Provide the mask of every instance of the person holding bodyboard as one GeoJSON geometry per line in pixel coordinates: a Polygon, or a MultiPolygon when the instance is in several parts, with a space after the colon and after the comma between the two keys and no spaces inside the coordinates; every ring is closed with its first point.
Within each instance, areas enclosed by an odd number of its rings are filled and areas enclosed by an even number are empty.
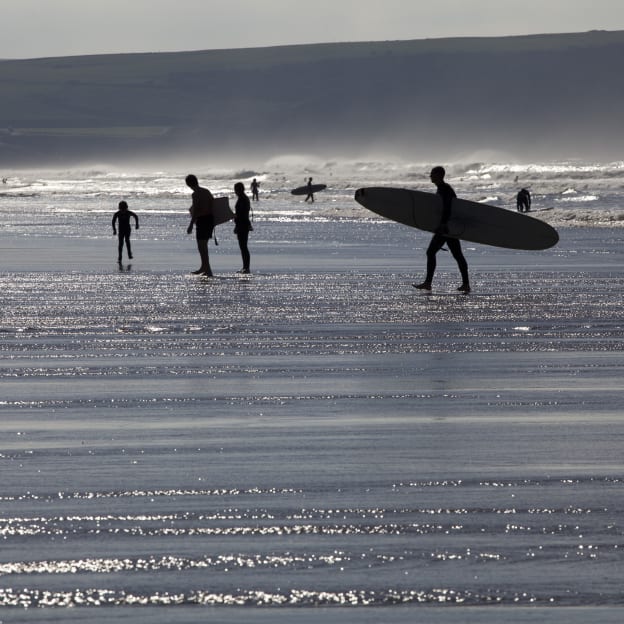
{"type": "Polygon", "coordinates": [[[188,174],[185,181],[187,186],[192,189],[192,204],[190,208],[191,220],[186,233],[191,234],[194,226],[196,231],[196,240],[201,262],[200,268],[192,273],[211,277],[213,276],[209,261],[208,240],[213,237],[214,223],[213,209],[214,201],[212,193],[207,189],[200,186],[197,177],[192,174],[188,174]]]}

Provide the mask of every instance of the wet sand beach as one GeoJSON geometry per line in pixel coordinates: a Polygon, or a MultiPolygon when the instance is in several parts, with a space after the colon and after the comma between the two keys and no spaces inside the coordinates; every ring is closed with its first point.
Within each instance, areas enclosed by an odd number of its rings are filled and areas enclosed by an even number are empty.
{"type": "Polygon", "coordinates": [[[270,241],[259,227],[252,245],[252,276],[238,276],[239,253],[231,243],[210,248],[215,279],[190,276],[197,258],[191,240],[136,240],[133,264],[116,267],[112,240],[3,234],[1,350],[1,520],[0,600],[9,621],[199,621],[367,622],[612,621],[621,614],[623,377],[621,295],[624,285],[621,234],[601,228],[563,228],[557,248],[532,254],[465,244],[475,290],[468,296],[455,293],[459,278],[450,254],[442,254],[432,295],[421,294],[410,286],[423,273],[426,238],[399,226],[337,221],[272,224],[270,241]]]}

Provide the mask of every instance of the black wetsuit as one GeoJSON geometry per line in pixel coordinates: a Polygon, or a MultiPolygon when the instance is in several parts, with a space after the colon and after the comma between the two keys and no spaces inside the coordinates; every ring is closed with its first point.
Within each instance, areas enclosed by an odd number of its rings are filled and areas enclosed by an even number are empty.
{"type": "Polygon", "coordinates": [[[124,242],[125,242],[128,258],[132,259],[132,254],[130,240],[131,227],[130,222],[131,218],[135,218],[135,226],[138,230],[139,223],[138,216],[133,212],[129,210],[119,210],[113,215],[112,225],[114,231],[118,222],[117,232],[118,236],[118,259],[121,263],[124,242]]]}
{"type": "MultiPolygon", "coordinates": [[[[427,256],[427,272],[425,282],[431,284],[436,267],[436,253],[446,244],[451,252],[457,263],[463,280],[463,284],[469,284],[468,270],[468,266],[462,251],[459,239],[455,238],[449,237],[441,233],[435,233],[426,252],[427,256]]],[[[443,204],[441,227],[445,227],[451,214],[452,200],[457,197],[452,187],[447,182],[442,182],[438,187],[437,194],[441,196],[443,204]]]]}
{"type": "Polygon", "coordinates": [[[250,212],[250,201],[248,195],[242,194],[237,200],[235,207],[235,232],[237,236],[241,253],[243,264],[243,272],[249,272],[250,268],[250,253],[248,249],[248,240],[249,232],[253,229],[249,218],[250,212]]]}
{"type": "Polygon", "coordinates": [[[314,196],[312,188],[312,182],[310,179],[307,184],[307,190],[308,194],[306,198],[305,199],[306,203],[310,199],[313,203],[314,201],[314,196]]]}

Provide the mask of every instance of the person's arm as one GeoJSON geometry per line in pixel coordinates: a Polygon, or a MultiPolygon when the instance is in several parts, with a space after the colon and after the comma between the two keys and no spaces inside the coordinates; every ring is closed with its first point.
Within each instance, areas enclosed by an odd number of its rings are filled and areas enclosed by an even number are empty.
{"type": "Polygon", "coordinates": [[[113,235],[114,234],[116,234],[116,222],[118,218],[118,213],[116,212],[113,217],[112,222],[113,235]]]}
{"type": "Polygon", "coordinates": [[[138,230],[139,228],[139,222],[138,215],[135,213],[133,212],[131,213],[135,220],[135,229],[138,230]]]}
{"type": "Polygon", "coordinates": [[[192,196],[192,204],[189,210],[191,218],[187,231],[188,234],[191,234],[195,223],[196,217],[195,218],[196,212],[196,193],[194,192],[192,196]]]}

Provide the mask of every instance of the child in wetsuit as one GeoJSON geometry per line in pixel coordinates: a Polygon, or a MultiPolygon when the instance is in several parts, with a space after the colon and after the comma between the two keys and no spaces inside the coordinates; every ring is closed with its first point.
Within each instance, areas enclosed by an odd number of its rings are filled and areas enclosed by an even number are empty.
{"type": "Polygon", "coordinates": [[[118,262],[121,263],[122,257],[123,246],[125,242],[127,252],[129,260],[133,258],[131,250],[130,239],[131,228],[130,221],[132,216],[135,220],[135,229],[139,230],[139,223],[138,216],[133,212],[128,209],[128,204],[124,201],[120,201],[118,205],[118,210],[114,215],[112,221],[113,235],[118,234],[118,262]],[[116,227],[118,221],[118,232],[116,227]]]}

